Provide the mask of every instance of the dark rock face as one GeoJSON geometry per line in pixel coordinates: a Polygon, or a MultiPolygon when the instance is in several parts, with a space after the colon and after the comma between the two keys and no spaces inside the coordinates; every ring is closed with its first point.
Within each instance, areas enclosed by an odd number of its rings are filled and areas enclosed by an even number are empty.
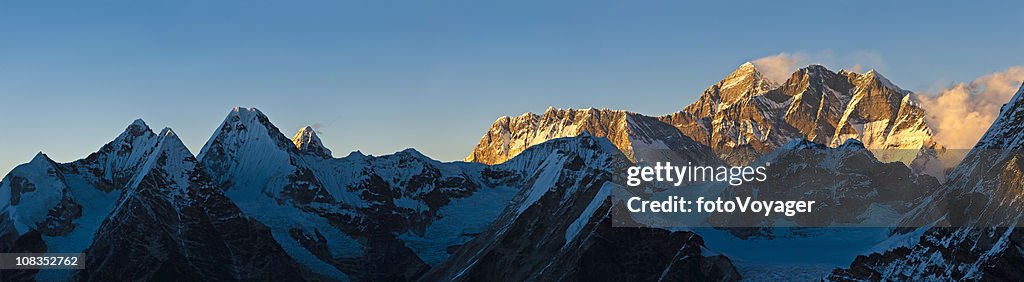
{"type": "MultiPolygon", "coordinates": [[[[33,227],[44,235],[51,236],[62,236],[71,232],[74,228],[73,220],[81,216],[82,208],[68,191],[64,185],[59,192],[59,200],[55,202],[46,212],[45,218],[41,221],[35,222],[33,227]]],[[[7,178],[10,183],[11,193],[10,205],[15,206],[21,204],[21,196],[26,193],[32,192],[36,192],[37,187],[31,180],[14,175],[7,178]]],[[[48,176],[60,181],[60,184],[65,185],[63,175],[54,167],[50,167],[47,171],[48,176]]],[[[45,189],[52,189],[52,187],[45,187],[45,189]]]]}
{"type": "Polygon", "coordinates": [[[47,212],[46,221],[37,225],[36,228],[43,234],[49,236],[62,236],[70,233],[75,227],[73,220],[80,217],[82,213],[82,208],[70,194],[63,194],[58,205],[47,212]]]}
{"type": "Polygon", "coordinates": [[[837,225],[871,227],[892,226],[898,222],[887,221],[869,222],[880,215],[864,216],[880,209],[898,216],[906,214],[923,202],[925,197],[939,189],[940,183],[934,177],[916,174],[909,168],[901,163],[884,163],[879,161],[857,141],[850,141],[843,145],[833,148],[804,140],[792,142],[758,162],[771,164],[766,168],[767,180],[763,182],[751,182],[737,187],[727,186],[721,196],[728,199],[748,197],[759,200],[788,200],[815,201],[814,212],[788,217],[780,213],[767,217],[725,213],[712,214],[708,220],[714,226],[744,228],[727,228],[732,234],[744,239],[752,237],[773,238],[775,229],[770,227],[820,227],[837,225]],[[776,220],[786,220],[787,226],[774,225],[776,220]]]}
{"type": "Polygon", "coordinates": [[[30,163],[22,165],[14,169],[11,174],[5,177],[2,184],[3,189],[8,190],[10,196],[3,204],[18,217],[13,219],[9,213],[5,218],[22,225],[27,226],[47,236],[62,236],[71,232],[75,227],[73,220],[81,217],[82,209],[71,193],[63,172],[58,168],[58,164],[49,159],[46,155],[38,154],[30,163]]]}
{"type": "Polygon", "coordinates": [[[579,137],[554,140],[541,146],[558,147],[560,142],[580,141],[577,147],[550,151],[532,147],[517,158],[531,158],[531,151],[549,153],[535,158],[544,160],[535,166],[540,168],[488,230],[457,250],[451,258],[433,269],[419,280],[425,281],[453,280],[462,281],[591,280],[618,281],[670,279],[700,281],[734,281],[740,278],[730,261],[723,256],[703,256],[703,241],[696,234],[645,228],[612,228],[610,192],[615,169],[630,162],[606,141],[591,137],[579,137]]]}
{"type": "MultiPolygon", "coordinates": [[[[6,253],[46,253],[47,247],[40,233],[34,230],[31,230],[20,236],[14,241],[12,245],[2,251],[6,253]]],[[[35,281],[35,277],[39,270],[37,269],[5,269],[0,271],[0,281],[35,281]]]]}
{"type": "Polygon", "coordinates": [[[1021,268],[1024,263],[1024,257],[1019,248],[1004,246],[1019,246],[1024,240],[1024,233],[1018,228],[961,229],[941,227],[927,230],[917,244],[907,247],[899,247],[885,252],[858,256],[848,269],[834,269],[827,279],[836,281],[927,280],[956,280],[1018,281],[1024,278],[1024,272],[1021,268]]]}
{"type": "Polygon", "coordinates": [[[578,281],[739,281],[741,277],[728,258],[723,255],[704,254],[705,245],[701,237],[693,232],[671,232],[659,229],[641,228],[612,227],[610,220],[601,220],[593,236],[599,236],[586,249],[575,266],[568,267],[569,274],[559,279],[578,281]]]}

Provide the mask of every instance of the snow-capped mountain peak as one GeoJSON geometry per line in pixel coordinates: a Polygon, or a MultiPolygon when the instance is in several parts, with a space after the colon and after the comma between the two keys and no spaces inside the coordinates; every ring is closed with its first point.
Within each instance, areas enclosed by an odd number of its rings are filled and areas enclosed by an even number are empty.
{"type": "MultiPolygon", "coordinates": [[[[183,161],[191,159],[194,160],[194,157],[175,132],[170,128],[164,128],[159,135],[156,153],[166,154],[167,153],[171,153],[178,154],[183,161]]],[[[156,156],[151,156],[150,160],[156,159],[156,156]]]]}
{"type": "Polygon", "coordinates": [[[875,69],[871,69],[863,74],[859,74],[852,72],[847,72],[846,74],[840,73],[842,75],[850,77],[855,82],[853,83],[859,85],[862,87],[867,87],[866,83],[869,83],[892,90],[898,93],[908,93],[910,92],[899,87],[892,82],[890,80],[875,69]]]}
{"type": "Polygon", "coordinates": [[[268,142],[277,147],[286,150],[295,148],[295,145],[288,138],[281,134],[279,129],[270,122],[266,115],[257,109],[253,108],[235,107],[226,117],[218,131],[212,136],[197,156],[198,159],[203,159],[209,152],[210,147],[224,141],[243,142],[254,142],[257,140],[268,142]]]}
{"type": "Polygon", "coordinates": [[[418,158],[422,159],[433,160],[428,157],[424,155],[420,152],[414,148],[406,148],[401,151],[396,153],[396,154],[401,155],[407,155],[418,158]]]}
{"type": "Polygon", "coordinates": [[[747,61],[739,66],[737,68],[735,71],[728,76],[747,75],[760,75],[760,73],[756,66],[751,62],[747,61]]]}
{"type": "Polygon", "coordinates": [[[158,137],[142,119],[136,119],[117,137],[86,158],[75,162],[72,167],[82,173],[91,174],[102,180],[104,190],[122,188],[134,175],[139,168],[148,158],[157,144],[158,137]]]}
{"type": "Polygon", "coordinates": [[[264,277],[269,280],[281,280],[284,274],[266,273],[267,268],[258,266],[269,265],[282,268],[281,273],[296,273],[298,268],[275,241],[266,227],[247,218],[235,204],[219,189],[173,130],[165,128],[158,134],[157,143],[145,163],[132,180],[94,236],[92,244],[84,251],[90,259],[87,264],[91,272],[78,273],[84,281],[132,280],[127,277],[158,277],[165,275],[186,280],[257,280],[249,276],[264,277]],[[278,275],[274,279],[267,275],[278,275]]]}
{"type": "Polygon", "coordinates": [[[291,154],[298,151],[294,143],[289,139],[274,125],[270,121],[268,117],[255,108],[251,109],[236,107],[227,116],[217,131],[213,134],[197,156],[200,161],[213,177],[216,184],[224,184],[229,181],[230,176],[237,175],[249,175],[250,177],[236,179],[234,184],[244,187],[259,187],[266,185],[264,172],[291,171],[287,166],[289,162],[291,154]],[[273,160],[274,167],[268,164],[250,163],[249,159],[262,159],[273,160]],[[236,183],[242,180],[246,183],[236,183]]]}
{"type": "Polygon", "coordinates": [[[762,94],[775,87],[776,83],[767,78],[758,70],[754,64],[746,62],[731,73],[724,79],[704,92],[715,91],[720,92],[720,103],[731,104],[736,102],[741,99],[762,94]]]}
{"type": "Polygon", "coordinates": [[[44,154],[40,152],[28,163],[17,166],[0,183],[0,213],[10,217],[19,235],[31,229],[43,229],[48,226],[52,226],[53,217],[47,214],[66,201],[67,188],[64,182],[64,177],[57,167],[55,163],[44,154]]]}
{"type": "Polygon", "coordinates": [[[1024,146],[1024,114],[1024,84],[1022,84],[1016,94],[1005,104],[1000,108],[1000,114],[989,129],[983,136],[978,143],[975,148],[986,149],[997,149],[1018,148],[1024,146]]]}
{"type": "Polygon", "coordinates": [[[166,128],[162,129],[159,135],[161,137],[177,138],[177,136],[175,132],[170,128],[166,128]]]}
{"type": "MultiPolygon", "coordinates": [[[[196,160],[174,131],[169,128],[164,128],[161,132],[154,151],[127,187],[134,190],[128,192],[130,197],[138,187],[148,187],[154,189],[168,189],[164,193],[172,197],[183,198],[190,184],[190,179],[197,166],[196,160]],[[158,174],[163,181],[162,185],[142,185],[143,182],[150,178],[152,174],[158,174]]],[[[172,199],[171,203],[178,203],[172,199]]]]}
{"type": "Polygon", "coordinates": [[[146,124],[144,120],[140,119],[135,119],[129,126],[127,130],[129,132],[135,132],[146,131],[150,130],[149,126],[146,124]]]}
{"type": "Polygon", "coordinates": [[[302,152],[307,152],[327,158],[332,158],[332,153],[329,149],[325,147],[313,128],[309,126],[307,126],[299,130],[299,131],[291,140],[298,150],[302,152]]]}
{"type": "Polygon", "coordinates": [[[929,150],[942,147],[932,140],[931,130],[924,121],[924,110],[910,100],[911,93],[898,87],[874,69],[863,74],[842,70],[838,74],[821,65],[810,65],[797,70],[782,85],[773,82],[763,75],[753,63],[746,62],[722,80],[706,89],[699,99],[679,112],[659,117],[651,123],[646,116],[634,113],[604,109],[561,110],[550,107],[541,115],[528,113],[515,117],[502,117],[495,121],[466,160],[490,164],[500,163],[513,157],[526,148],[554,138],[576,136],[584,132],[608,138],[632,160],[649,159],[656,156],[644,156],[636,150],[649,149],[665,152],[683,142],[669,142],[663,139],[687,139],[708,147],[727,162],[735,164],[753,160],[794,140],[803,139],[833,147],[841,146],[847,139],[858,139],[867,149],[907,149],[905,153],[880,156],[884,162],[899,161],[909,164],[929,150]],[[678,130],[661,130],[662,125],[668,125],[678,130]],[[674,137],[681,132],[684,138],[674,137]]]}
{"type": "Polygon", "coordinates": [[[115,144],[131,143],[137,138],[142,137],[140,136],[154,137],[152,129],[141,119],[135,119],[132,123],[128,125],[124,131],[116,138],[111,142],[115,144]]]}
{"type": "Polygon", "coordinates": [[[48,163],[52,162],[50,159],[44,152],[40,151],[33,158],[29,163],[30,164],[37,164],[45,162],[48,163]]]}

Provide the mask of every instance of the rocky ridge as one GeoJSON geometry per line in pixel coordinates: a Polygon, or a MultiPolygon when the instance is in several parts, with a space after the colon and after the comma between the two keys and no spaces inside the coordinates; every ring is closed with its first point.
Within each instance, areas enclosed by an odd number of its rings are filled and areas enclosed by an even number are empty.
{"type": "Polygon", "coordinates": [[[638,161],[638,152],[653,149],[659,152],[674,151],[699,155],[682,158],[689,160],[706,160],[705,156],[711,155],[732,164],[749,162],[791,141],[804,139],[834,147],[842,144],[848,139],[858,139],[869,149],[876,150],[883,161],[900,161],[910,164],[920,156],[943,148],[933,140],[931,130],[924,121],[924,111],[914,101],[911,93],[898,87],[875,70],[860,74],[847,71],[833,72],[820,65],[812,65],[796,71],[784,83],[769,81],[753,64],[745,63],[724,79],[704,91],[697,101],[678,112],[658,117],[651,117],[625,111],[587,109],[579,110],[570,109],[564,110],[550,108],[541,115],[527,113],[517,117],[502,117],[496,120],[466,160],[490,164],[500,163],[514,156],[526,148],[549,139],[577,135],[585,131],[596,136],[609,138],[630,160],[638,161]],[[675,128],[686,138],[676,137],[674,132],[666,131],[659,122],[675,128]],[[705,147],[714,153],[709,155],[705,147]]]}

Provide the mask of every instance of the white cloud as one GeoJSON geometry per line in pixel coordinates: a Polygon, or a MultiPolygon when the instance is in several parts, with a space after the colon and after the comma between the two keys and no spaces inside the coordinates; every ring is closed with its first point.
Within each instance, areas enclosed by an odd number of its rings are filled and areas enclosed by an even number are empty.
{"type": "Polygon", "coordinates": [[[972,148],[996,118],[1003,103],[1007,102],[1019,88],[1024,80],[1024,66],[1014,66],[1002,71],[993,73],[982,76],[970,82],[962,82],[954,84],[936,93],[923,93],[917,97],[927,112],[927,121],[929,125],[935,132],[935,140],[949,148],[956,149],[965,149],[972,148]]]}
{"type": "Polygon", "coordinates": [[[780,82],[784,81],[797,69],[803,66],[807,60],[806,56],[801,53],[779,53],[779,54],[763,57],[752,61],[756,68],[769,79],[773,81],[780,82]]]}
{"type": "Polygon", "coordinates": [[[870,51],[858,51],[848,54],[840,56],[836,56],[830,49],[816,52],[801,51],[793,52],[784,52],[773,55],[763,57],[753,60],[752,63],[767,77],[776,82],[783,82],[790,77],[793,72],[808,65],[815,64],[824,65],[834,70],[843,69],[855,72],[863,72],[865,67],[872,69],[884,69],[885,65],[881,55],[876,52],[870,51]]]}

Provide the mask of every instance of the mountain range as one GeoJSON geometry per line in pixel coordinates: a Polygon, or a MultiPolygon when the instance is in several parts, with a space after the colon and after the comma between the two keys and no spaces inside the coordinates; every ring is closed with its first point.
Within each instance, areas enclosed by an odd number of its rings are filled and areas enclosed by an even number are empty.
{"type": "MultiPolygon", "coordinates": [[[[188,150],[171,128],[154,132],[142,119],[132,122],[119,136],[85,158],[67,163],[58,163],[41,153],[0,180],[0,252],[86,253],[86,270],[0,270],[1,280],[140,280],[173,277],[182,280],[345,280],[368,281],[395,280],[707,280],[734,281],[754,274],[750,259],[715,250],[724,247],[719,230],[654,227],[623,227],[613,191],[622,188],[621,170],[636,163],[656,160],[708,164],[739,164],[769,160],[789,160],[805,170],[779,170],[780,181],[792,189],[773,193],[826,199],[839,206],[857,207],[855,215],[833,210],[829,221],[846,223],[859,220],[881,193],[900,197],[886,206],[910,215],[905,220],[924,227],[910,230],[894,228],[890,237],[912,239],[850,258],[853,264],[821,274],[832,280],[927,279],[1021,279],[1020,235],[1015,227],[1024,211],[1019,203],[1024,115],[1024,94],[1018,93],[1002,110],[999,118],[962,163],[951,170],[944,183],[919,173],[922,161],[941,151],[911,94],[874,71],[860,74],[813,65],[799,70],[784,82],[772,82],[748,62],[708,89],[694,103],[675,113],[654,117],[626,111],[602,109],[549,109],[543,113],[498,118],[464,162],[439,162],[411,149],[384,156],[369,156],[356,151],[338,159],[309,126],[288,138],[259,109],[233,108],[197,155],[188,150]],[[828,194],[802,193],[821,184],[802,176],[818,171],[822,180],[863,182],[828,194]]],[[[724,230],[731,239],[769,245],[777,235],[769,222],[756,230],[724,230]]]]}
{"type": "MultiPolygon", "coordinates": [[[[736,164],[749,162],[794,140],[804,139],[834,147],[842,144],[849,139],[858,139],[869,149],[890,153],[877,155],[884,161],[900,161],[911,164],[919,157],[944,148],[932,138],[932,131],[926,123],[924,110],[913,101],[911,92],[902,89],[874,70],[862,74],[846,71],[833,72],[820,65],[812,65],[796,71],[784,83],[770,81],[750,62],[742,65],[724,79],[706,89],[697,101],[678,112],[656,117],[623,111],[587,109],[579,110],[562,110],[550,108],[541,115],[528,113],[515,117],[500,117],[492,126],[465,160],[490,164],[499,163],[513,157],[526,148],[553,138],[574,136],[584,132],[609,139],[633,161],[646,157],[642,152],[682,151],[690,155],[713,155],[725,162],[736,164]]],[[[661,154],[648,154],[647,157],[664,158],[661,154]]]]}
{"type": "MultiPolygon", "coordinates": [[[[5,204],[0,215],[0,247],[7,252],[20,251],[86,253],[86,271],[48,270],[39,271],[13,270],[0,271],[5,279],[72,280],[99,281],[177,277],[181,279],[248,280],[416,280],[442,263],[463,244],[486,231],[498,218],[515,221],[506,214],[513,208],[536,221],[550,194],[581,206],[564,212],[578,220],[548,227],[559,233],[585,233],[608,226],[593,225],[605,216],[592,211],[610,195],[597,192],[615,176],[611,168],[629,163],[607,140],[588,136],[555,140],[525,151],[521,155],[498,166],[461,162],[441,163],[410,149],[389,156],[373,157],[354,152],[345,158],[333,158],[313,131],[305,128],[290,141],[257,109],[235,108],[195,158],[169,128],[155,134],[141,119],[134,122],[117,138],[84,159],[69,163],[56,163],[41,153],[29,163],[16,167],[0,184],[0,198],[5,204]]],[[[694,233],[647,230],[635,232],[656,232],[690,252],[701,253],[702,243],[694,233]]],[[[726,257],[692,260],[710,275],[739,278],[726,257]]],[[[600,256],[579,245],[572,256],[587,258],[600,256]]],[[[673,257],[652,258],[653,265],[669,265],[673,257]]],[[[660,273],[652,269],[637,277],[651,278],[660,273]]]]}

